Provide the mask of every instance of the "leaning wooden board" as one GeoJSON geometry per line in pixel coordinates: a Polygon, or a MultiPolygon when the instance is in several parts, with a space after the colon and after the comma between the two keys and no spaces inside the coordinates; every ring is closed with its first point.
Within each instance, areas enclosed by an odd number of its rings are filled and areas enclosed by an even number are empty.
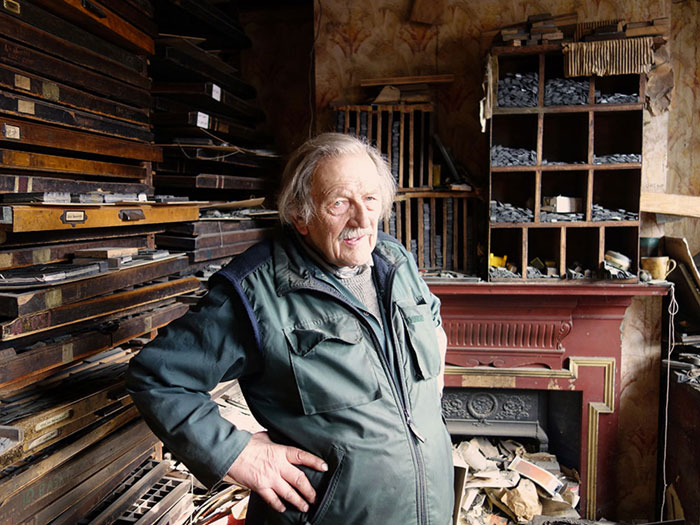
{"type": "Polygon", "coordinates": [[[149,144],[67,129],[10,118],[0,114],[0,143],[4,143],[5,148],[10,143],[74,151],[98,155],[125,158],[146,161],[162,161],[162,150],[158,147],[149,144]]]}
{"type": "Polygon", "coordinates": [[[137,305],[143,305],[197,290],[201,285],[195,277],[188,277],[167,282],[147,285],[128,291],[115,293],[39,312],[21,316],[11,320],[0,323],[0,337],[3,341],[7,341],[60,327],[68,326],[75,323],[122,311],[137,305]]]}
{"type": "Polygon", "coordinates": [[[108,8],[109,2],[98,2],[94,0],[35,0],[36,3],[93,33],[137,53],[154,54],[154,42],[152,37],[138,29],[108,8]]]}
{"type": "Polygon", "coordinates": [[[15,317],[70,304],[169,275],[176,274],[187,266],[187,257],[177,254],[158,260],[140,262],[125,268],[117,269],[93,275],[91,279],[78,279],[31,290],[13,292],[0,289],[0,316],[15,317]]]}
{"type": "Polygon", "coordinates": [[[30,95],[40,99],[104,116],[139,124],[147,125],[150,121],[149,107],[135,107],[89,93],[83,90],[69,86],[26,71],[0,63],[0,87],[6,89],[30,95]]]}
{"type": "Polygon", "coordinates": [[[128,317],[112,321],[113,330],[107,331],[98,327],[91,330],[78,332],[59,340],[50,341],[43,345],[5,357],[0,372],[0,385],[6,385],[30,375],[34,375],[114,347],[166,325],[188,312],[188,306],[179,302],[175,302],[128,317]]]}

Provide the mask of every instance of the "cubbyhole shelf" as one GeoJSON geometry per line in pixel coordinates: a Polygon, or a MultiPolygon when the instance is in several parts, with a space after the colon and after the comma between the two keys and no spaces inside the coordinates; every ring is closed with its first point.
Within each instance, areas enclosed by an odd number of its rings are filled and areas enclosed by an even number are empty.
{"type": "Polygon", "coordinates": [[[637,165],[641,164],[642,144],[642,111],[617,111],[615,112],[596,112],[594,116],[594,164],[598,165],[613,164],[628,164],[637,165]],[[621,155],[628,156],[626,160],[615,160],[615,156],[621,155]]]}
{"type": "MultiPolygon", "coordinates": [[[[605,210],[609,210],[621,215],[628,215],[624,220],[633,221],[639,221],[639,211],[641,180],[641,169],[632,169],[598,170],[594,171],[594,178],[592,202],[594,206],[600,206],[605,210]],[[632,214],[637,217],[628,216],[632,214]]],[[[594,215],[591,220],[599,222],[609,220],[606,216],[594,215]]]]}
{"type": "MultiPolygon", "coordinates": [[[[527,255],[528,265],[532,265],[535,258],[547,266],[552,266],[556,272],[557,276],[561,276],[560,270],[561,242],[562,229],[558,228],[528,228],[528,251],[527,255]]],[[[546,269],[540,270],[543,275],[541,278],[548,278],[546,269]]]]}
{"type": "Polygon", "coordinates": [[[567,269],[579,266],[584,270],[588,270],[592,273],[590,278],[599,277],[600,273],[599,269],[601,260],[599,251],[600,241],[600,229],[591,227],[576,227],[572,228],[566,228],[566,253],[565,268],[567,269]]]}
{"type": "MultiPolygon", "coordinates": [[[[508,222],[532,222],[534,217],[534,202],[535,196],[536,176],[534,172],[505,172],[501,173],[494,173],[492,178],[491,193],[491,200],[497,202],[496,206],[505,205],[513,206],[513,215],[523,215],[515,210],[520,209],[525,209],[531,212],[530,217],[508,222]]],[[[499,221],[499,215],[492,213],[490,218],[491,224],[508,224],[501,218],[499,221]]]]}
{"type": "Polygon", "coordinates": [[[542,165],[571,164],[586,164],[588,160],[588,113],[575,113],[567,114],[561,113],[559,114],[544,114],[543,119],[542,156],[542,165]]]}
{"type": "Polygon", "coordinates": [[[537,137],[537,115],[495,115],[492,120],[491,165],[495,168],[521,168],[536,165],[537,137]]]}

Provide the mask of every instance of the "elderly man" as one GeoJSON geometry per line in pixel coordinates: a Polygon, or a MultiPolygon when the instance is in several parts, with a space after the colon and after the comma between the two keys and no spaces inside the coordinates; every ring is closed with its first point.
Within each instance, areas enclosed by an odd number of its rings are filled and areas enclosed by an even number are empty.
{"type": "Polygon", "coordinates": [[[441,416],[440,395],[446,339],[440,323],[439,304],[420,277],[413,259],[395,239],[377,232],[379,221],[390,213],[395,189],[389,169],[375,149],[348,135],[325,133],[305,143],[290,159],[283,178],[278,207],[283,227],[276,239],[253,246],[212,278],[209,292],[195,310],[171,325],[132,360],[127,381],[128,389],[148,424],[167,446],[205,484],[212,485],[224,477],[252,489],[247,524],[448,524],[451,518],[453,491],[450,439],[441,416]],[[252,412],[267,431],[251,435],[225,421],[207,394],[219,381],[237,378],[252,412]]]}

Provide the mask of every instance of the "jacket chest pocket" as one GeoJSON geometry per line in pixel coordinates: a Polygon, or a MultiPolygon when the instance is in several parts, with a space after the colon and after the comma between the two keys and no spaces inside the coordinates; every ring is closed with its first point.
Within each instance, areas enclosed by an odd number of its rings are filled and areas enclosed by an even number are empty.
{"type": "Polygon", "coordinates": [[[403,326],[406,343],[415,372],[416,379],[421,380],[431,379],[439,374],[441,367],[441,355],[439,350],[435,327],[430,306],[426,304],[417,304],[398,301],[397,306],[400,322],[403,326]]]}
{"type": "Polygon", "coordinates": [[[327,319],[318,320],[284,329],[293,371],[304,413],[310,415],[365,404],[380,398],[381,394],[372,362],[368,353],[372,348],[363,341],[363,333],[357,320],[349,316],[340,316],[327,319]]]}

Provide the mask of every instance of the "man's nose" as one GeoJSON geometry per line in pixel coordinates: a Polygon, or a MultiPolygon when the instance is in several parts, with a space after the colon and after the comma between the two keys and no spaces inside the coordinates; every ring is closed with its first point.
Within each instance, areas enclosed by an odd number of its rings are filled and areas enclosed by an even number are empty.
{"type": "Polygon", "coordinates": [[[353,206],[353,216],[352,218],[354,227],[362,228],[366,228],[370,226],[369,214],[365,207],[360,204],[353,206]]]}

